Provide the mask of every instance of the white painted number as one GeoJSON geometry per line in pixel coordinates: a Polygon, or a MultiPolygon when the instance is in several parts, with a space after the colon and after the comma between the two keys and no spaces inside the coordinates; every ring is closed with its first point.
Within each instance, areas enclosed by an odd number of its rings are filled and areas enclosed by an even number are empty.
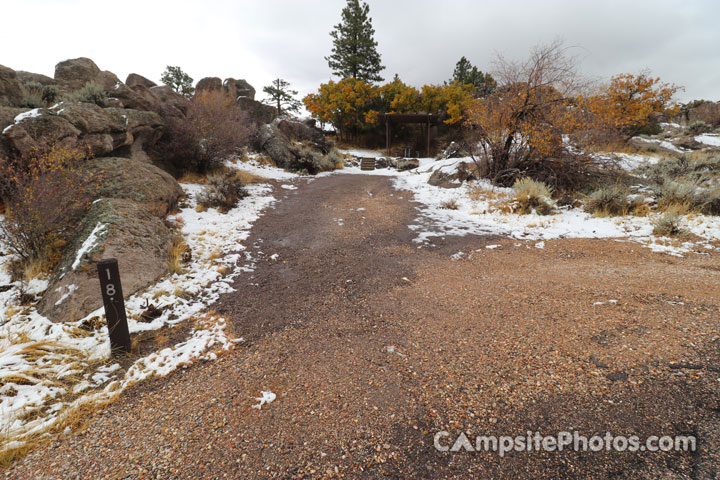
{"type": "Polygon", "coordinates": [[[114,284],[107,284],[106,287],[106,294],[109,296],[114,296],[116,292],[116,290],[114,284]]]}
{"type": "Polygon", "coordinates": [[[111,274],[110,269],[107,269],[106,271],[108,280],[111,280],[111,274]]]}

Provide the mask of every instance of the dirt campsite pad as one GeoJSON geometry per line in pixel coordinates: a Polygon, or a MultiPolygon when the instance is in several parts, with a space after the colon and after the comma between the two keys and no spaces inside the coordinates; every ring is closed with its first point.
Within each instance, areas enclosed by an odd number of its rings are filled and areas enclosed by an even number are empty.
{"type": "Polygon", "coordinates": [[[216,360],[200,363],[131,388],[78,432],[68,433],[16,463],[2,474],[12,479],[87,478],[717,478],[720,431],[718,320],[720,258],[716,253],[676,257],[650,251],[636,243],[606,239],[561,239],[539,242],[478,235],[434,237],[431,244],[418,244],[410,228],[420,215],[410,193],[394,189],[390,178],[371,175],[335,175],[295,181],[296,189],[278,189],[279,203],[256,222],[246,243],[257,264],[254,271],[235,279],[235,292],[224,295],[214,309],[229,320],[229,331],[245,340],[216,360]],[[564,431],[592,435],[638,436],[642,443],[650,436],[695,436],[697,451],[525,451],[508,452],[448,450],[463,432],[474,450],[476,436],[522,436],[536,433],[552,436],[564,431]]]}

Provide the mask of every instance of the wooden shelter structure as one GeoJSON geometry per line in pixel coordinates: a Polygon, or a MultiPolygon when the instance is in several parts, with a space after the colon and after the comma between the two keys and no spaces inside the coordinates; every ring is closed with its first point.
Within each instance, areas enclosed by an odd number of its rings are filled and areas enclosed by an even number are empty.
{"type": "Polygon", "coordinates": [[[426,156],[430,157],[431,126],[439,123],[440,115],[421,113],[386,113],[379,116],[385,122],[386,134],[386,144],[387,154],[390,156],[392,128],[392,124],[425,124],[426,128],[425,138],[426,142],[426,156]]]}

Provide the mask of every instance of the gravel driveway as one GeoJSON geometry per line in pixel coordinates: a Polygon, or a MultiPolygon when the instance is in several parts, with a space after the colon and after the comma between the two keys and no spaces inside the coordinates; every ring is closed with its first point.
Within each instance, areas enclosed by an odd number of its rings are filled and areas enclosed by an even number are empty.
{"type": "Polygon", "coordinates": [[[83,432],[66,435],[16,463],[5,475],[15,479],[198,478],[717,478],[720,473],[720,387],[718,330],[720,255],[677,258],[651,252],[632,243],[609,240],[555,240],[538,249],[530,243],[491,237],[448,237],[419,249],[408,226],[418,214],[408,192],[394,191],[387,176],[335,175],[310,181],[297,180],[298,189],[277,191],[283,200],[256,223],[246,244],[258,263],[255,272],[237,278],[237,292],[225,296],[215,309],[230,319],[234,335],[245,339],[234,352],[133,388],[95,417],[83,432]],[[699,448],[697,452],[513,452],[501,457],[497,452],[439,452],[433,445],[438,431],[448,431],[444,446],[463,431],[473,442],[476,435],[519,435],[576,431],[586,435],[696,435],[699,448]],[[275,401],[256,410],[257,398],[268,389],[277,395],[275,401]]]}

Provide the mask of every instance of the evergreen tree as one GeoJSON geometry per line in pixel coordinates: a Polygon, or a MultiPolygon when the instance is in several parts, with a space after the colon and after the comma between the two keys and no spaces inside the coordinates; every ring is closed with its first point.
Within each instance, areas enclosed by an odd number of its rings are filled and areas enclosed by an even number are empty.
{"type": "Polygon", "coordinates": [[[278,112],[278,115],[288,112],[298,112],[302,104],[302,103],[294,97],[298,94],[298,92],[289,88],[290,84],[282,79],[278,78],[272,81],[271,85],[263,87],[263,91],[269,96],[264,101],[268,104],[275,106],[278,112]]]}
{"type": "Polygon", "coordinates": [[[458,82],[462,84],[470,84],[474,86],[478,97],[486,97],[492,93],[495,89],[497,84],[493,77],[488,73],[484,73],[474,66],[463,56],[456,64],[451,82],[458,82]]]}
{"type": "Polygon", "coordinates": [[[161,82],[166,85],[170,86],[177,92],[187,96],[191,95],[195,91],[192,85],[193,79],[178,66],[167,66],[161,77],[161,82]]]}
{"type": "Polygon", "coordinates": [[[334,74],[343,78],[351,78],[372,83],[383,81],[380,73],[384,68],[381,63],[381,57],[377,50],[377,43],[374,39],[374,30],[369,15],[369,6],[364,1],[361,5],[360,0],[347,0],[347,5],[342,11],[342,22],[335,26],[330,35],[333,37],[333,46],[332,53],[329,57],[325,57],[334,74]]]}

